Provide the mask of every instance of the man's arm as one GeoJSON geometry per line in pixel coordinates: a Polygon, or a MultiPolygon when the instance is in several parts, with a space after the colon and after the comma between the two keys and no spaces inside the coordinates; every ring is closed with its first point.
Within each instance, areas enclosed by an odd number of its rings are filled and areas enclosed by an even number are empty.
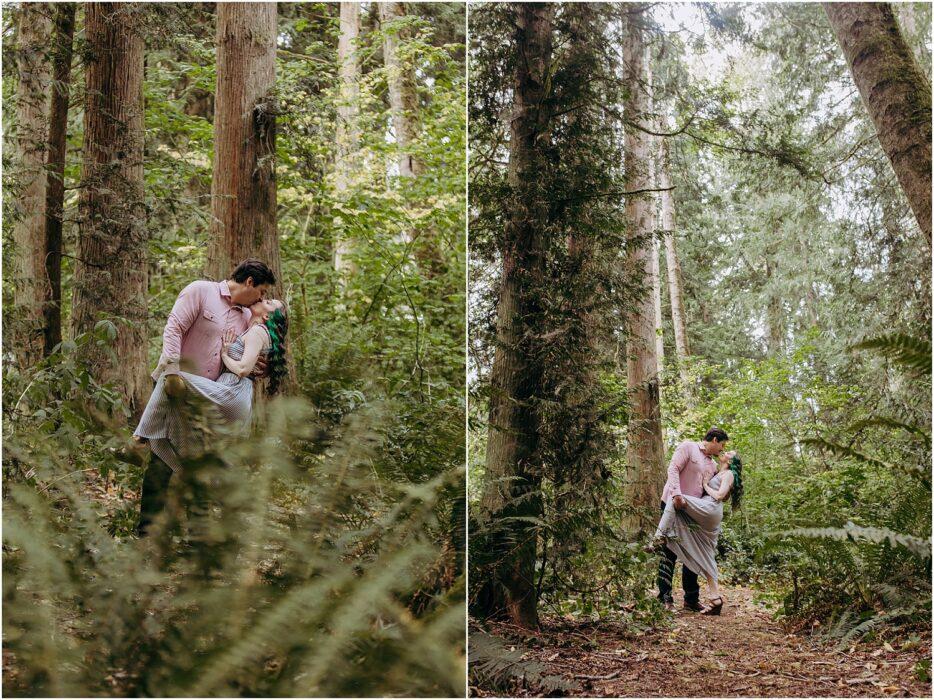
{"type": "Polygon", "coordinates": [[[191,283],[182,290],[177,299],[169,316],[163,332],[163,350],[157,367],[152,376],[154,380],[158,378],[165,366],[180,359],[182,338],[195,322],[202,308],[202,296],[200,286],[196,283],[191,283]]]}
{"type": "Polygon", "coordinates": [[[680,474],[689,462],[689,454],[688,443],[684,442],[674,452],[667,471],[667,481],[665,487],[675,501],[676,507],[681,498],[682,494],[680,486],[680,474]]]}

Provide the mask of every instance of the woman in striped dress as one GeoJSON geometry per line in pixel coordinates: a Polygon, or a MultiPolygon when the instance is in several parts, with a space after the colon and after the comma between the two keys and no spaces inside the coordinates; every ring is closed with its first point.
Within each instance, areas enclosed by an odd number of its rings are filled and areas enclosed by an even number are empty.
{"type": "Polygon", "coordinates": [[[197,401],[206,404],[214,431],[231,436],[241,436],[248,433],[252,417],[253,379],[249,376],[260,356],[265,356],[269,378],[267,389],[268,396],[277,393],[286,370],[285,343],[288,325],[285,303],[279,300],[259,300],[250,307],[251,319],[247,330],[237,337],[231,329],[225,332],[222,359],[226,370],[214,381],[199,375],[182,371],[177,366],[168,368],[159,379],[133,436],[139,442],[148,442],[151,450],[175,472],[181,467],[181,458],[195,454],[203,448],[202,440],[196,439],[191,419],[182,409],[182,402],[172,399],[166,391],[166,378],[175,374],[182,379],[190,395],[197,401]]]}

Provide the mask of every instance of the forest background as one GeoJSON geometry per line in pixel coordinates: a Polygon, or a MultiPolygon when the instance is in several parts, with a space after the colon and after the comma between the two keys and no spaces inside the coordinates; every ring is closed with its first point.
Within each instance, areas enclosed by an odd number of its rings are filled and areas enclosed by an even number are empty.
{"type": "Polygon", "coordinates": [[[859,44],[849,8],[829,22],[832,4],[511,4],[473,3],[470,12],[470,449],[470,682],[472,694],[581,692],[581,681],[567,674],[588,654],[605,654],[579,677],[620,695],[643,666],[624,654],[616,665],[588,636],[620,628],[615,654],[644,651],[637,636],[672,623],[654,597],[656,558],[641,551],[655,527],[668,457],[681,439],[700,440],[712,424],[727,430],[744,463],[744,505],[726,516],[718,550],[729,606],[732,587],[750,588],[791,632],[805,631],[846,649],[861,643],[919,653],[906,677],[930,681],[931,462],[930,5],[874,3],[859,44]],[[883,25],[893,44],[865,39],[883,25]],[[899,85],[868,104],[866,90],[899,85]]]}
{"type": "Polygon", "coordinates": [[[464,301],[465,7],[459,4],[300,3],[6,3],[3,7],[3,526],[4,693],[11,695],[462,695],[464,675],[464,301]],[[291,372],[284,398],[258,403],[257,439],[195,460],[180,477],[169,523],[144,543],[132,537],[143,470],[123,448],[148,395],[166,318],[179,291],[193,279],[223,279],[247,255],[267,260],[280,280],[272,294],[288,302],[291,372]]]}

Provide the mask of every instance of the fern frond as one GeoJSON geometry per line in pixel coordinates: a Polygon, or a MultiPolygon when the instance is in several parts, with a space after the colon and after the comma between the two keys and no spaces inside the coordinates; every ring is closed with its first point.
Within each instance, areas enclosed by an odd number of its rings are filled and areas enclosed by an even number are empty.
{"type": "Polygon", "coordinates": [[[899,470],[907,473],[919,479],[929,491],[931,487],[931,476],[928,468],[917,465],[902,463],[888,463],[869,456],[853,448],[818,437],[815,438],[804,438],[800,440],[801,444],[820,448],[836,456],[850,458],[877,469],[887,471],[899,470]]]}
{"type": "Polygon", "coordinates": [[[507,649],[502,640],[479,629],[471,629],[468,639],[469,651],[469,671],[471,684],[488,689],[495,689],[507,696],[514,683],[524,682],[536,690],[550,694],[560,691],[567,695],[572,695],[580,691],[580,685],[556,675],[547,673],[547,667],[540,662],[523,660],[524,652],[518,648],[513,650],[507,649]]]}
{"type": "Polygon", "coordinates": [[[929,340],[900,333],[894,333],[871,338],[850,347],[856,350],[875,350],[908,370],[930,377],[932,370],[932,346],[929,340]]]}
{"type": "Polygon", "coordinates": [[[931,540],[895,532],[886,528],[866,527],[860,527],[851,522],[847,522],[843,528],[798,528],[779,533],[786,536],[812,538],[825,538],[835,540],[856,542],[863,541],[878,544],[887,543],[893,546],[900,546],[919,557],[926,559],[931,559],[931,540]]]}

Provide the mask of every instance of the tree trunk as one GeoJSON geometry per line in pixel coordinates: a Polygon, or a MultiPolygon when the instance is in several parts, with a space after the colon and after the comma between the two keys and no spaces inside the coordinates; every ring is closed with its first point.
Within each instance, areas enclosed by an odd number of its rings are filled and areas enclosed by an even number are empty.
{"type": "Polygon", "coordinates": [[[212,183],[212,207],[213,219],[205,273],[213,279],[225,279],[241,260],[251,257],[261,259],[272,269],[281,288],[280,258],[276,216],[275,141],[275,120],[276,106],[274,100],[276,41],[276,4],[259,2],[247,3],[217,3],[217,75],[214,123],[214,167],[212,183]]]}
{"type": "MultiPolygon", "coordinates": [[[[627,455],[632,477],[629,501],[636,511],[640,529],[646,528],[657,519],[657,506],[664,480],[664,452],[661,431],[660,402],[657,359],[655,353],[655,313],[651,290],[652,202],[651,193],[626,197],[625,213],[629,228],[630,245],[627,257],[627,270],[644,282],[645,288],[641,298],[634,301],[626,316],[627,343],[628,347],[627,374],[631,408],[628,429],[627,455]]],[[[644,42],[645,5],[641,5],[642,11],[630,10],[626,19],[627,29],[623,47],[626,90],[623,109],[627,119],[625,127],[625,191],[651,189],[649,168],[651,140],[649,136],[628,122],[649,122],[644,42]]]]}
{"type": "Polygon", "coordinates": [[[114,342],[115,362],[93,345],[86,346],[85,356],[96,378],[112,382],[125,395],[132,411],[139,412],[150,392],[151,383],[147,371],[147,245],[146,212],[143,191],[143,92],[144,44],[135,15],[140,9],[136,3],[86,3],[85,28],[87,46],[83,162],[79,209],[78,260],[74,277],[73,326],[76,333],[91,331],[102,316],[120,317],[114,342]]]}
{"type": "Polygon", "coordinates": [[[395,139],[399,150],[399,175],[404,178],[418,176],[422,171],[422,166],[408,150],[418,134],[418,106],[414,72],[411,66],[403,63],[398,56],[398,46],[399,40],[406,37],[406,33],[392,28],[391,24],[394,20],[405,16],[405,4],[401,2],[384,2],[378,4],[382,28],[386,33],[383,46],[384,62],[388,72],[389,99],[395,139]]]}
{"type": "MultiPolygon", "coordinates": [[[[650,196],[649,225],[651,232],[651,273],[655,334],[655,351],[658,374],[662,374],[664,370],[664,346],[660,267],[660,247],[658,238],[659,210],[657,193],[652,192],[650,196]]],[[[648,112],[651,116],[651,123],[653,130],[658,131],[657,126],[659,122],[655,110],[654,97],[652,84],[651,54],[647,46],[644,56],[648,89],[648,112]]],[[[649,147],[649,156],[647,165],[649,188],[658,188],[656,161],[659,137],[648,135],[649,147]]]]}
{"type": "MultiPolygon", "coordinates": [[[[340,92],[336,138],[337,153],[334,184],[336,197],[339,201],[345,198],[349,189],[356,153],[359,148],[360,137],[358,119],[358,109],[360,70],[356,52],[360,21],[360,2],[340,2],[340,30],[338,48],[340,92]]],[[[344,230],[338,232],[334,253],[334,269],[343,275],[351,274],[354,269],[349,257],[353,248],[344,230]]]]}
{"type": "Polygon", "coordinates": [[[766,279],[768,299],[767,306],[766,328],[767,332],[766,340],[767,344],[767,352],[771,357],[781,353],[784,342],[783,310],[780,296],[774,289],[773,278],[777,277],[772,264],[767,259],[766,264],[766,279]]]}
{"type": "MultiPolygon", "coordinates": [[[[542,507],[540,496],[527,496],[540,490],[542,481],[533,463],[538,441],[536,412],[530,402],[540,382],[540,371],[528,355],[523,323],[535,309],[534,295],[529,291],[540,283],[544,270],[544,236],[548,215],[547,205],[539,196],[536,183],[547,164],[544,153],[550,134],[550,115],[545,104],[549,89],[554,5],[547,3],[525,3],[516,5],[515,46],[517,60],[513,94],[514,106],[509,147],[508,181],[511,191],[511,217],[505,222],[502,277],[497,312],[497,341],[491,377],[490,420],[486,460],[488,482],[481,507],[492,518],[541,517],[542,507]]],[[[489,614],[500,615],[523,627],[537,627],[537,597],[534,581],[538,531],[531,523],[515,520],[506,525],[508,546],[493,547],[501,556],[488,587],[487,607],[489,614]]]]}
{"type": "Polygon", "coordinates": [[[46,195],[48,180],[46,169],[48,141],[49,102],[48,97],[51,80],[48,56],[52,34],[52,6],[47,3],[22,3],[20,11],[17,43],[16,140],[19,163],[18,173],[22,188],[19,199],[22,214],[13,224],[15,305],[16,311],[12,346],[22,368],[30,367],[42,358],[44,344],[44,301],[48,297],[45,264],[46,195]]]}
{"type": "Polygon", "coordinates": [[[52,67],[52,85],[49,123],[48,182],[46,194],[45,249],[44,257],[46,277],[48,281],[47,295],[44,301],[44,354],[48,355],[62,339],[61,316],[61,272],[64,195],[64,179],[70,82],[76,7],[73,2],[55,4],[52,67]]]}
{"type": "Polygon", "coordinates": [[[931,171],[932,165],[931,88],[899,31],[891,6],[887,3],[824,3],[825,10],[852,72],[853,77],[875,127],[879,141],[890,162],[927,242],[931,245],[931,171]]]}
{"type": "MultiPolygon", "coordinates": [[[[931,58],[925,43],[925,31],[919,31],[917,19],[918,8],[915,2],[901,2],[892,6],[896,9],[898,22],[902,30],[903,36],[912,49],[917,60],[922,69],[922,73],[927,74],[925,66],[930,66],[931,58]]],[[[921,28],[926,28],[927,23],[923,23],[921,28]]]]}
{"type": "MultiPolygon", "coordinates": [[[[661,193],[662,226],[666,251],[667,275],[676,353],[679,363],[683,361],[690,353],[686,327],[686,320],[683,301],[682,275],[674,237],[675,227],[675,210],[670,171],[670,157],[668,138],[662,138],[660,146],[659,179],[658,185],[661,193]]],[[[662,121],[662,132],[668,132],[667,118],[662,121]]]]}

